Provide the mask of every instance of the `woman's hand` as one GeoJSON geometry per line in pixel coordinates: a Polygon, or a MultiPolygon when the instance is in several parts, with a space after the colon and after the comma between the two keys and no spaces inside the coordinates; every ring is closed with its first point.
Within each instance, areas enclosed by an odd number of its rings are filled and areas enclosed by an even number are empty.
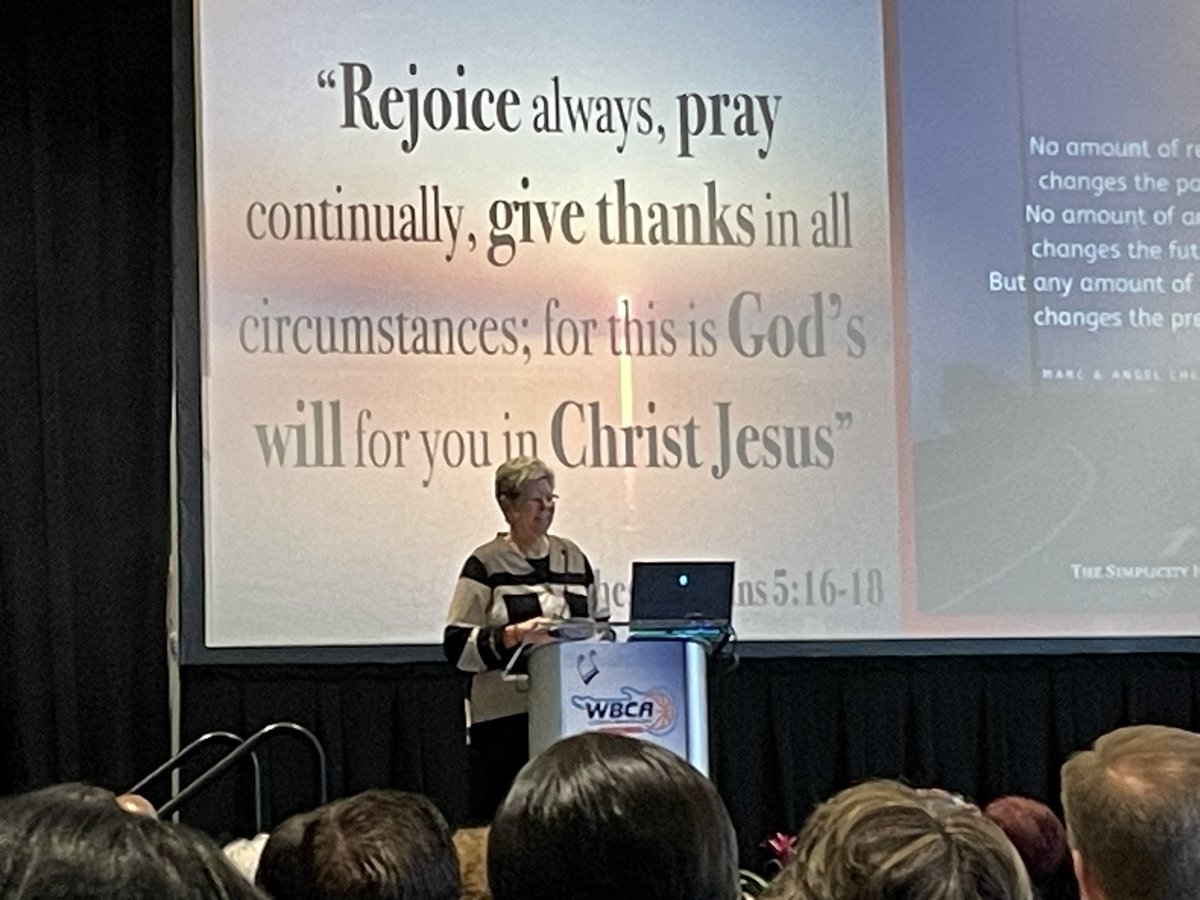
{"type": "Polygon", "coordinates": [[[503,642],[506,649],[512,649],[521,643],[534,644],[541,644],[549,642],[554,639],[548,630],[556,623],[554,619],[546,617],[537,617],[506,626],[503,633],[503,642]]]}

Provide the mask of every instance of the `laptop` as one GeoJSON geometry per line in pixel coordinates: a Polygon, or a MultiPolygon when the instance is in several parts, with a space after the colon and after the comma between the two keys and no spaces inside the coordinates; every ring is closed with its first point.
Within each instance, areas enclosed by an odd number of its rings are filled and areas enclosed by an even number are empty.
{"type": "Polygon", "coordinates": [[[690,562],[633,562],[632,567],[630,606],[630,636],[696,636],[714,638],[727,634],[730,628],[734,589],[734,563],[730,561],[694,561],[690,562]]]}

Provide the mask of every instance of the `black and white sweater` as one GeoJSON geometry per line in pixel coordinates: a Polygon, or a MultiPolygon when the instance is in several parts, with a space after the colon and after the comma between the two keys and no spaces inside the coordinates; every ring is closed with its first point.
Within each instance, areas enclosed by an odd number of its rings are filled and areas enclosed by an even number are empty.
{"type": "Polygon", "coordinates": [[[608,619],[608,605],[598,598],[593,570],[587,558],[572,540],[548,534],[549,554],[539,559],[527,559],[505,534],[500,534],[474,551],[466,561],[457,581],[442,642],[446,657],[462,670],[475,673],[471,690],[471,716],[474,723],[527,712],[527,696],[521,684],[503,680],[502,672],[516,649],[505,649],[502,637],[505,626],[537,617],[608,619]]]}

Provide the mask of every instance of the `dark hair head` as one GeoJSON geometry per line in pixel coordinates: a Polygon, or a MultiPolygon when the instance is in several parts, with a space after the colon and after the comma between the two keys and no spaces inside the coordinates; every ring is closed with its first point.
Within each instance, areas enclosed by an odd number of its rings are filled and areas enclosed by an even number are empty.
{"type": "Polygon", "coordinates": [[[984,808],[983,813],[1001,829],[1013,844],[1025,865],[1034,887],[1040,887],[1048,883],[1069,860],[1069,854],[1064,825],[1050,808],[1037,800],[1021,796],[1009,795],[994,800],[984,808]]]}
{"type": "Polygon", "coordinates": [[[613,734],[589,733],[561,740],[524,766],[493,822],[488,842],[488,875],[493,896],[499,900],[731,900],[739,896],[735,836],[727,811],[711,782],[675,754],[647,742],[613,734]]]}
{"type": "Polygon", "coordinates": [[[373,900],[459,900],[459,869],[447,823],[430,800],[417,794],[386,790],[372,790],[331,803],[317,810],[304,831],[302,849],[311,873],[311,886],[306,895],[314,900],[353,900],[358,897],[373,900]]]}
{"type": "Polygon", "coordinates": [[[1153,725],[1120,728],[1099,738],[1092,749],[1073,755],[1062,767],[1062,797],[1069,843],[1082,857],[1084,879],[1093,878],[1106,897],[1179,899],[1193,896],[1200,881],[1200,735],[1182,729],[1153,725]]]}
{"type": "Polygon", "coordinates": [[[872,900],[903,897],[907,900],[1028,900],[1031,895],[1027,875],[1016,851],[998,827],[983,817],[976,807],[942,791],[919,792],[895,781],[872,781],[842,791],[818,807],[801,830],[792,859],[761,896],[765,900],[872,900]]]}
{"type": "Polygon", "coordinates": [[[96,793],[97,789],[78,791],[76,786],[64,786],[7,800],[0,809],[0,895],[7,899],[40,898],[47,900],[194,900],[201,897],[222,900],[249,900],[262,896],[227,862],[218,846],[198,831],[121,811],[110,792],[96,793]]]}
{"type": "Polygon", "coordinates": [[[51,785],[3,800],[6,809],[34,811],[41,809],[50,804],[63,803],[84,803],[99,804],[107,807],[116,804],[117,798],[113,792],[104,788],[80,782],[68,782],[51,785]]]}
{"type": "Polygon", "coordinates": [[[301,900],[307,895],[310,876],[302,847],[307,826],[316,815],[312,812],[303,812],[287,818],[272,830],[260,856],[255,873],[255,883],[277,900],[301,900]]]}

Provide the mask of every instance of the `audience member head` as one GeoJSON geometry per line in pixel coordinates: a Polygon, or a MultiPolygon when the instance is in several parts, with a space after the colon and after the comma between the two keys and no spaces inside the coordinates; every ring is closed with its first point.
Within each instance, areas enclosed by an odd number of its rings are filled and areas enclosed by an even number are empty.
{"type": "Polygon", "coordinates": [[[52,785],[12,797],[5,798],[6,809],[21,810],[28,812],[40,810],[47,804],[72,803],[97,804],[107,806],[116,804],[117,798],[113,792],[105,788],[78,782],[66,782],[52,785]]]}
{"type": "Polygon", "coordinates": [[[487,878],[487,845],[489,828],[484,827],[458,829],[452,837],[460,868],[461,888],[461,900],[493,900],[487,878]]]}
{"type": "Polygon", "coordinates": [[[733,900],[739,896],[735,838],[731,821],[712,783],[675,754],[644,741],[612,734],[588,733],[559,741],[527,764],[521,771],[491,826],[488,842],[488,879],[495,900],[733,900]]]}
{"type": "Polygon", "coordinates": [[[254,876],[255,883],[277,900],[299,900],[307,895],[309,876],[302,848],[307,825],[312,821],[315,813],[303,812],[287,818],[272,830],[260,854],[254,876]]]}
{"type": "Polygon", "coordinates": [[[1036,895],[1046,897],[1055,881],[1069,868],[1070,855],[1067,845],[1065,828],[1055,813],[1047,806],[1039,801],[1026,797],[1010,795],[995,799],[984,808],[983,813],[1002,830],[1012,843],[1023,861],[1036,895]]]}
{"type": "Polygon", "coordinates": [[[977,808],[943,792],[919,792],[897,782],[879,780],[844,789],[816,809],[801,830],[793,857],[760,897],[775,900],[873,900],[898,897],[913,900],[1025,900],[1031,897],[1028,878],[1017,852],[998,827],[984,817],[977,808]]]}
{"type": "Polygon", "coordinates": [[[386,790],[372,790],[328,804],[315,811],[304,829],[301,849],[311,880],[304,896],[316,900],[354,900],[359,897],[374,900],[459,900],[458,864],[447,823],[430,800],[417,794],[386,790]]]}
{"type": "Polygon", "coordinates": [[[196,831],[141,815],[132,815],[119,808],[112,793],[93,788],[80,792],[77,786],[60,786],[6,800],[0,808],[0,896],[8,900],[85,900],[195,900],[200,897],[233,900],[260,898],[258,891],[229,866],[217,845],[196,831]]]}
{"type": "Polygon", "coordinates": [[[143,795],[131,793],[125,793],[118,795],[108,789],[80,782],[68,782],[48,786],[10,799],[20,801],[20,805],[27,809],[39,808],[44,802],[67,802],[96,803],[104,805],[114,804],[127,813],[157,818],[157,810],[143,795]]]}
{"type": "Polygon", "coordinates": [[[1169,900],[1196,897],[1200,884],[1200,735],[1176,728],[1148,725],[1120,728],[1097,739],[1092,749],[1075,754],[1062,767],[1062,796],[1068,835],[1081,894],[1091,900],[1137,900],[1142,897],[1169,900]]]}

